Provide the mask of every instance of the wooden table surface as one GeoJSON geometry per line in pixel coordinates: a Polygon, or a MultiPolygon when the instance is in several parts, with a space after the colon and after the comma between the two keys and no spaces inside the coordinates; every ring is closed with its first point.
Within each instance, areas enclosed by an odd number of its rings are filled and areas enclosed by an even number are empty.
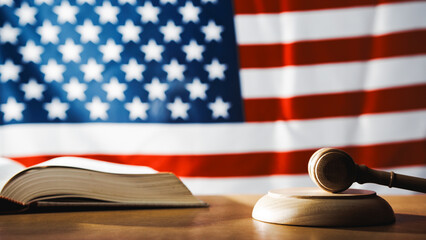
{"type": "Polygon", "coordinates": [[[210,208],[167,209],[123,210],[33,213],[9,215],[0,215],[0,239],[155,239],[272,239],[345,239],[383,239],[387,240],[396,239],[426,239],[426,194],[409,196],[383,196],[394,209],[396,216],[396,224],[384,226],[345,228],[322,228],[289,226],[270,224],[257,221],[251,218],[251,212],[254,204],[261,196],[253,195],[231,196],[200,196],[199,198],[210,204],[210,208]]]}

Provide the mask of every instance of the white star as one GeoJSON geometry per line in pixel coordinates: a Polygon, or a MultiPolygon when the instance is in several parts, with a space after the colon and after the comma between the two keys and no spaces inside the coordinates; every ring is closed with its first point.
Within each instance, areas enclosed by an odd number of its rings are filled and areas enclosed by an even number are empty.
{"type": "Polygon", "coordinates": [[[167,23],[167,25],[165,26],[160,27],[160,31],[163,33],[165,42],[176,41],[174,42],[179,42],[181,38],[180,37],[181,32],[182,34],[183,28],[179,26],[177,26],[173,23],[175,22],[169,20],[167,23]]]}
{"type": "Polygon", "coordinates": [[[76,23],[76,14],[79,12],[78,7],[74,6],[71,6],[68,1],[62,1],[60,6],[55,6],[53,9],[53,10],[56,14],[58,17],[58,22],[61,23],[69,22],[70,23],[76,23]]]}
{"type": "Polygon", "coordinates": [[[62,55],[63,62],[68,62],[73,61],[77,63],[80,62],[81,58],[80,55],[83,50],[83,47],[80,45],[76,45],[73,40],[69,38],[69,39],[66,40],[65,45],[60,45],[58,48],[58,50],[62,53],[63,57],[62,55]]]}
{"type": "Polygon", "coordinates": [[[167,72],[167,80],[172,81],[175,79],[182,81],[184,80],[184,75],[183,73],[186,69],[185,65],[180,65],[176,59],[172,59],[170,63],[170,64],[165,65],[163,66],[163,70],[167,72]]]}
{"type": "Polygon", "coordinates": [[[26,43],[26,45],[22,47],[19,47],[19,51],[22,56],[23,56],[22,60],[25,62],[29,62],[40,63],[41,61],[41,54],[43,53],[44,49],[42,46],[39,46],[35,45],[34,41],[30,40],[29,39],[26,43]]]}
{"type": "Polygon", "coordinates": [[[37,28],[37,32],[41,37],[41,42],[45,44],[49,43],[49,42],[54,44],[58,43],[59,39],[58,37],[60,30],[59,26],[56,26],[52,25],[50,21],[46,20],[44,20],[43,25],[37,28]]]}
{"type": "Polygon", "coordinates": [[[175,5],[177,2],[177,0],[160,0],[161,4],[165,4],[164,5],[168,3],[173,4],[171,5],[175,5]]]}
{"type": "Polygon", "coordinates": [[[99,6],[95,7],[95,11],[99,16],[99,22],[102,24],[104,24],[108,22],[113,23],[117,23],[117,15],[119,12],[119,8],[115,6],[112,6],[110,2],[108,1],[104,1],[102,6],[99,6]]]}
{"type": "Polygon", "coordinates": [[[212,112],[212,116],[214,119],[218,119],[220,117],[224,118],[228,118],[229,116],[229,115],[228,111],[231,106],[232,105],[228,102],[224,102],[222,98],[217,96],[215,102],[211,103],[208,104],[208,106],[212,112]]]}
{"type": "Polygon", "coordinates": [[[101,28],[102,27],[93,25],[92,21],[86,19],[83,25],[80,25],[76,27],[76,31],[81,35],[81,41],[82,43],[86,43],[90,41],[94,43],[100,42],[99,41],[99,33],[101,32],[101,28]]]}
{"type": "Polygon", "coordinates": [[[52,5],[53,1],[54,0],[35,0],[35,4],[40,5],[44,3],[48,5],[52,5]]]}
{"type": "Polygon", "coordinates": [[[99,51],[102,52],[103,56],[103,61],[107,63],[107,62],[112,61],[118,62],[121,60],[121,56],[120,55],[123,50],[123,46],[119,45],[116,44],[113,39],[108,39],[105,45],[103,45],[99,46],[99,51]]]}
{"type": "Polygon", "coordinates": [[[118,0],[118,2],[122,5],[126,4],[127,3],[131,5],[135,5],[136,4],[136,0],[118,0]]]}
{"type": "Polygon", "coordinates": [[[211,64],[207,65],[205,65],[205,69],[208,73],[208,78],[211,80],[220,79],[218,80],[223,80],[225,79],[225,75],[224,73],[227,69],[227,65],[225,64],[221,64],[216,58],[214,59],[213,59],[211,64]]]}
{"type": "Polygon", "coordinates": [[[139,35],[142,31],[142,28],[138,26],[135,26],[133,22],[131,20],[127,20],[125,24],[126,25],[120,26],[118,28],[118,33],[119,31],[122,35],[122,41],[125,43],[132,41],[136,43],[140,40],[139,35]]]}
{"type": "Polygon", "coordinates": [[[100,82],[102,81],[102,73],[104,70],[104,65],[100,64],[98,64],[94,58],[90,58],[88,61],[88,63],[80,66],[81,71],[84,72],[84,79],[85,81],[89,81],[94,80],[100,82]]]}
{"type": "Polygon", "coordinates": [[[197,78],[195,78],[192,83],[188,84],[185,85],[186,89],[190,92],[190,99],[195,100],[198,98],[202,100],[205,100],[207,96],[205,92],[209,89],[208,84],[204,83],[201,83],[199,79],[197,78]]]}
{"type": "Polygon", "coordinates": [[[184,45],[182,48],[182,49],[186,54],[186,58],[188,62],[194,60],[202,61],[203,60],[202,53],[204,52],[205,48],[204,46],[200,45],[198,45],[196,41],[193,38],[188,45],[184,45]]]}
{"type": "Polygon", "coordinates": [[[37,12],[36,8],[32,7],[29,6],[28,3],[24,2],[25,3],[22,3],[20,8],[16,9],[15,12],[19,19],[19,24],[21,25],[30,24],[34,24],[36,21],[35,16],[37,12]]]}
{"type": "Polygon", "coordinates": [[[1,43],[5,43],[10,42],[8,43],[14,44],[16,43],[18,39],[18,35],[20,34],[20,29],[16,28],[14,28],[9,24],[11,23],[6,22],[0,29],[0,41],[1,43]]]}
{"type": "Polygon", "coordinates": [[[44,108],[47,112],[48,110],[48,118],[51,120],[58,119],[63,120],[67,117],[66,112],[69,108],[69,104],[68,103],[64,103],[59,100],[59,98],[53,98],[51,102],[49,103],[44,104],[44,108]]]}
{"type": "Polygon", "coordinates": [[[150,84],[146,84],[144,88],[148,91],[148,99],[152,101],[156,99],[162,100],[166,100],[166,96],[165,92],[168,88],[168,84],[164,83],[160,83],[159,79],[157,78],[153,78],[151,83],[150,84]]]}
{"type": "Polygon", "coordinates": [[[111,78],[110,82],[102,85],[102,89],[107,93],[107,99],[108,101],[112,101],[115,99],[120,100],[124,100],[125,97],[124,92],[127,88],[126,84],[120,83],[119,83],[117,78],[113,77],[114,78],[111,78]]]}
{"type": "Polygon", "coordinates": [[[13,3],[13,0],[0,0],[0,6],[7,6],[11,7],[13,3]]]}
{"type": "Polygon", "coordinates": [[[83,83],[80,83],[77,78],[74,77],[70,79],[70,82],[63,85],[63,89],[67,92],[67,99],[70,101],[76,100],[77,99],[81,101],[84,101],[86,97],[87,96],[83,93],[87,90],[87,85],[83,83]]]}
{"type": "Polygon", "coordinates": [[[150,22],[155,23],[159,22],[158,21],[158,15],[160,12],[160,8],[158,7],[154,7],[151,2],[145,2],[144,6],[140,7],[137,8],[137,12],[141,15],[141,21],[144,23],[150,22]]]}
{"type": "Polygon", "coordinates": [[[30,79],[29,82],[21,85],[21,89],[24,93],[25,94],[24,96],[25,100],[29,100],[28,101],[32,99],[38,100],[42,100],[43,96],[43,91],[47,90],[46,89],[46,87],[42,84],[36,83],[38,82],[34,79],[30,79]]]}
{"type": "Polygon", "coordinates": [[[152,39],[147,43],[149,44],[141,46],[141,52],[142,50],[145,54],[145,60],[148,62],[152,60],[159,62],[162,60],[162,56],[161,55],[164,50],[164,46],[160,45],[156,45],[158,44],[152,39]]]}
{"type": "Polygon", "coordinates": [[[199,15],[201,11],[200,7],[195,7],[192,2],[187,1],[184,7],[180,7],[178,10],[179,12],[182,16],[182,21],[185,23],[192,22],[197,23],[199,20],[198,14],[199,15]]]}
{"type": "Polygon", "coordinates": [[[86,110],[87,108],[90,113],[90,119],[93,120],[101,119],[102,120],[106,120],[108,117],[107,111],[109,108],[109,104],[107,103],[101,102],[100,98],[98,96],[94,96],[91,102],[85,104],[86,110]]]}
{"type": "Polygon", "coordinates": [[[140,98],[136,97],[134,97],[132,102],[131,103],[127,103],[126,102],[125,107],[129,112],[129,119],[131,120],[135,120],[138,118],[142,119],[140,120],[145,120],[147,117],[147,111],[149,108],[149,104],[141,102],[140,98]]]}
{"type": "Polygon", "coordinates": [[[0,80],[3,82],[7,82],[8,80],[17,81],[18,81],[19,77],[19,73],[21,72],[22,68],[21,66],[17,65],[15,65],[9,58],[4,64],[0,65],[0,80]]]}
{"type": "Polygon", "coordinates": [[[145,66],[141,64],[138,64],[135,58],[130,58],[128,64],[123,64],[121,67],[121,69],[124,73],[125,71],[125,79],[128,81],[130,81],[134,79],[138,81],[142,81],[143,77],[142,74],[145,70],[145,66]]]}
{"type": "Polygon", "coordinates": [[[184,120],[188,118],[188,114],[187,112],[189,109],[191,104],[182,102],[181,98],[177,97],[174,101],[173,103],[169,103],[167,104],[167,108],[171,111],[171,115],[172,119],[176,119],[180,118],[184,120]]]}
{"type": "Polygon", "coordinates": [[[25,104],[23,103],[18,103],[14,98],[10,97],[6,100],[8,101],[4,104],[1,104],[1,108],[0,109],[4,114],[3,118],[5,122],[9,122],[13,120],[19,121],[22,120],[23,116],[22,112],[23,112],[25,108],[25,104]]]}
{"type": "Polygon", "coordinates": [[[208,23],[208,25],[206,26],[201,27],[201,31],[205,34],[205,41],[209,42],[214,40],[218,42],[221,41],[221,34],[223,30],[223,27],[221,26],[216,25],[216,23],[212,20],[211,19],[208,23]]]}
{"type": "Polygon", "coordinates": [[[60,65],[53,59],[49,59],[47,65],[43,65],[41,66],[41,70],[44,74],[45,75],[44,80],[48,82],[56,81],[58,82],[62,82],[63,80],[63,74],[65,71],[66,70],[64,65],[60,65]]]}
{"type": "Polygon", "coordinates": [[[82,4],[87,3],[89,5],[94,5],[96,1],[97,0],[77,0],[77,3],[80,5],[84,5],[82,4]]]}

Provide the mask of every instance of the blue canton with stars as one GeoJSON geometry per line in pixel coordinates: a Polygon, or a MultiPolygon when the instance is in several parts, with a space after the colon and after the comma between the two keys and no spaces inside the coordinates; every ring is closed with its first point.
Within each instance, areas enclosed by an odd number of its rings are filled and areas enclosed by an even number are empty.
{"type": "Polygon", "coordinates": [[[238,72],[237,53],[231,0],[154,0],[150,1],[122,0],[101,1],[89,0],[61,1],[45,0],[23,1],[0,0],[0,124],[63,122],[129,122],[184,123],[243,122],[243,114],[238,72]]]}

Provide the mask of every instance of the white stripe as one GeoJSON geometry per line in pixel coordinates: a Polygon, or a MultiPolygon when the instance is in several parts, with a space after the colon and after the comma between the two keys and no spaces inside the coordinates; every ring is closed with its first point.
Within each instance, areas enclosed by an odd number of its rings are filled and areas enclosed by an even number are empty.
{"type": "MultiPolygon", "coordinates": [[[[256,177],[239,177],[217,178],[181,177],[182,180],[192,193],[199,195],[220,194],[264,194],[269,190],[281,188],[296,187],[316,187],[310,179],[307,174],[300,174],[298,175],[280,175],[256,177]]],[[[60,158],[48,161],[38,165],[50,165],[73,166],[81,167],[109,172],[133,174],[134,173],[147,173],[146,167],[110,163],[93,160],[89,163],[88,161],[76,163],[75,158],[71,161],[66,161],[66,158],[60,158]]],[[[8,179],[20,171],[25,169],[22,165],[9,159],[0,158],[0,190],[8,179]]],[[[361,185],[356,183],[351,187],[356,188],[368,189],[376,191],[380,194],[409,194],[413,192],[370,184],[361,185]]],[[[426,166],[420,166],[416,167],[402,167],[390,169],[383,169],[381,170],[392,171],[401,174],[425,178],[426,176],[426,166]]]]}
{"type": "Polygon", "coordinates": [[[426,110],[418,111],[384,114],[363,115],[359,117],[347,117],[312,120],[277,122],[254,123],[216,124],[117,124],[101,123],[79,124],[24,124],[8,125],[0,127],[0,156],[16,157],[23,156],[65,154],[157,154],[161,155],[180,154],[200,154],[233,153],[272,151],[283,151],[318,148],[328,146],[340,147],[350,145],[360,145],[424,139],[426,131],[426,110]]]}
{"type": "MultiPolygon", "coordinates": [[[[269,190],[296,187],[316,187],[307,174],[301,175],[283,175],[259,177],[243,177],[221,178],[191,178],[187,177],[181,178],[185,185],[190,189],[193,194],[200,195],[223,194],[266,194],[269,190]]],[[[416,192],[372,184],[365,184],[361,185],[356,183],[351,186],[351,188],[366,189],[376,191],[379,195],[388,194],[398,195],[403,194],[415,194],[416,192]]],[[[393,171],[396,173],[425,178],[426,176],[426,166],[420,166],[416,167],[406,167],[387,169],[382,169],[388,171],[393,171]]]]}
{"type": "Polygon", "coordinates": [[[402,31],[421,29],[426,27],[426,2],[409,2],[407,3],[384,4],[373,7],[363,7],[339,9],[311,11],[289,12],[278,14],[270,14],[236,15],[235,20],[236,34],[238,44],[259,44],[282,43],[289,43],[297,41],[318,39],[339,38],[373,35],[378,35],[402,31]]]}
{"type": "Polygon", "coordinates": [[[302,95],[363,90],[371,90],[383,88],[405,86],[422,83],[426,83],[426,55],[381,59],[359,62],[314,65],[306,66],[291,66],[278,68],[256,69],[242,69],[240,72],[242,94],[243,98],[291,97],[302,95]]]}

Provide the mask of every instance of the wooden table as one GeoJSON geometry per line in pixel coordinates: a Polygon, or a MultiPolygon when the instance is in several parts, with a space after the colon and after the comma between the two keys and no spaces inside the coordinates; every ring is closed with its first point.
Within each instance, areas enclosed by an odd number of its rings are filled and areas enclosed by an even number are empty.
{"type": "Polygon", "coordinates": [[[426,239],[426,194],[409,196],[384,196],[394,209],[396,216],[396,224],[384,226],[345,228],[323,228],[288,226],[264,223],[251,219],[251,213],[254,203],[261,197],[255,195],[233,196],[203,196],[199,197],[210,204],[210,208],[169,209],[123,210],[36,213],[9,215],[0,215],[0,239],[155,239],[271,239],[359,239],[404,239],[426,239]]]}

